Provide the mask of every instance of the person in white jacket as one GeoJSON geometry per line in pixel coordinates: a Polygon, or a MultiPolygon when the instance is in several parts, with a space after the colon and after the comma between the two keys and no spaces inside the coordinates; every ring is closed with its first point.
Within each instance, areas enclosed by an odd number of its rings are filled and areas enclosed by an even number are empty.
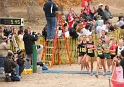
{"type": "Polygon", "coordinates": [[[42,68],[42,70],[48,70],[48,67],[42,62],[40,58],[40,54],[43,48],[44,48],[43,45],[37,45],[37,65],[40,65],[42,68]]]}

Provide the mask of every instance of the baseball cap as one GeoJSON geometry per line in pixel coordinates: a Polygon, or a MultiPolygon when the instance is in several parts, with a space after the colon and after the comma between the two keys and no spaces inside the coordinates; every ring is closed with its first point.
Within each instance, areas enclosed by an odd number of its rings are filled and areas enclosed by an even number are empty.
{"type": "Polygon", "coordinates": [[[101,4],[100,2],[99,6],[103,6],[102,2],[101,4]]]}
{"type": "Polygon", "coordinates": [[[17,54],[19,54],[23,52],[23,51],[19,49],[18,51],[17,49],[17,54]]]}
{"type": "Polygon", "coordinates": [[[98,15],[97,18],[101,18],[103,16],[98,15]]]}

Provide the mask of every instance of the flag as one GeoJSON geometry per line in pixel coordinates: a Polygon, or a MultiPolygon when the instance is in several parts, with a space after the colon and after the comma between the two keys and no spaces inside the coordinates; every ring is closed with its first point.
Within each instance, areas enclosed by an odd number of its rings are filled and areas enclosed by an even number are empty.
{"type": "Polygon", "coordinates": [[[124,87],[124,82],[118,82],[116,79],[116,71],[114,67],[114,70],[112,71],[114,71],[111,78],[111,82],[113,85],[113,87],[124,87]]]}

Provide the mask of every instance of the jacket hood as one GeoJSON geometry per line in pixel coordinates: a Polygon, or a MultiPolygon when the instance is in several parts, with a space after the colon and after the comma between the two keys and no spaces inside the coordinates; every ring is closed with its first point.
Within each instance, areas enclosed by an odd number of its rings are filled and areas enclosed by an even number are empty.
{"type": "Polygon", "coordinates": [[[98,20],[98,26],[101,26],[102,27],[104,23],[103,20],[98,20]]]}
{"type": "Polygon", "coordinates": [[[23,39],[26,39],[29,35],[30,34],[24,34],[23,39]]]}

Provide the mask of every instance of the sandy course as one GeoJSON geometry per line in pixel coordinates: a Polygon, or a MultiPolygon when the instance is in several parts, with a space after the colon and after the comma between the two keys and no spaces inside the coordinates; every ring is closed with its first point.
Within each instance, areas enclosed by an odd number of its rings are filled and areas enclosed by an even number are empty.
{"type": "MultiPolygon", "coordinates": [[[[109,87],[109,82],[108,77],[109,77],[108,75],[104,77],[105,76],[100,75],[98,79],[94,76],[90,76],[88,73],[88,75],[84,74],[65,74],[43,73],[38,73],[36,74],[24,75],[22,76],[22,80],[19,82],[11,82],[7,83],[3,81],[5,80],[0,79],[0,87],[109,87]]],[[[66,70],[71,71],[72,69],[72,71],[76,70],[74,71],[78,71],[80,70],[80,66],[76,64],[71,65],[73,66],[65,65],[56,65],[49,69],[56,70],[66,70]]],[[[94,67],[94,71],[95,69],[97,67],[94,67]]]]}

